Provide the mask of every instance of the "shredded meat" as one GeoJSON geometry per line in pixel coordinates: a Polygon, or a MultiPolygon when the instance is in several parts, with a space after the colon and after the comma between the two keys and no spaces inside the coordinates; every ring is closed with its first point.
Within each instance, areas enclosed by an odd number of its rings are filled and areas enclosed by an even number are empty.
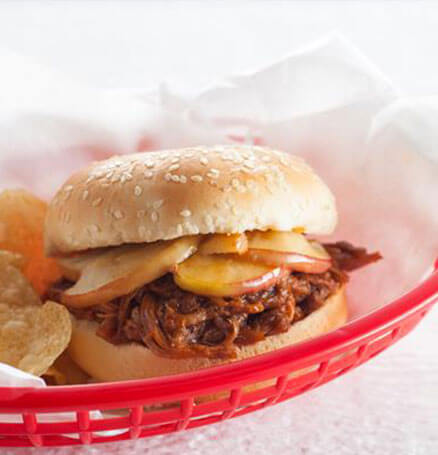
{"type": "MultiPolygon", "coordinates": [[[[303,318],[323,305],[329,296],[349,279],[344,270],[350,270],[380,259],[379,253],[370,254],[345,242],[325,245],[333,259],[333,267],[323,274],[311,274],[292,272],[267,289],[234,297],[206,297],[182,290],[175,284],[172,274],[168,274],[140,288],[128,295],[120,297],[110,302],[81,310],[69,309],[77,318],[93,320],[99,323],[97,334],[113,344],[132,342],[142,343],[158,355],[177,358],[190,357],[229,358],[235,357],[238,347],[262,340],[268,336],[286,332],[293,323],[303,318]]],[[[50,299],[59,300],[59,294],[72,284],[64,280],[57,283],[50,291],[50,299]]]]}
{"type": "Polygon", "coordinates": [[[323,245],[332,258],[334,265],[338,268],[347,271],[351,271],[382,259],[380,252],[368,253],[365,248],[357,247],[353,246],[351,243],[344,241],[340,241],[335,243],[325,244],[323,245]]]}

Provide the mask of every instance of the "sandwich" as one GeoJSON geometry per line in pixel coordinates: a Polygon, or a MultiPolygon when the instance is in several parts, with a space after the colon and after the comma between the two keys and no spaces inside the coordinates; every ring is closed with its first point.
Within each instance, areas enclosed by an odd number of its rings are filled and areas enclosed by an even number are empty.
{"type": "Polygon", "coordinates": [[[347,321],[348,309],[345,291],[350,271],[379,260],[379,253],[370,253],[347,242],[321,243],[315,237],[331,234],[337,223],[335,198],[324,182],[301,158],[265,147],[229,145],[178,149],[119,156],[95,163],[71,176],[57,192],[50,204],[45,222],[45,248],[48,255],[56,258],[64,276],[48,290],[48,298],[66,306],[72,315],[73,331],[68,353],[82,369],[98,381],[138,379],[187,372],[251,357],[284,347],[338,328],[347,321]]]}

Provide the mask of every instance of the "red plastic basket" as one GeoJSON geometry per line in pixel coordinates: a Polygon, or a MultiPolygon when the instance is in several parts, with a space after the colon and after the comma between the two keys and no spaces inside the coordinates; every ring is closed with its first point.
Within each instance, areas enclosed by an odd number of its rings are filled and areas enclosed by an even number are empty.
{"type": "Polygon", "coordinates": [[[20,388],[0,388],[0,414],[16,414],[19,423],[7,423],[0,415],[0,446],[61,446],[97,443],[140,438],[192,428],[243,415],[290,398],[317,387],[349,371],[375,356],[404,336],[414,328],[438,299],[438,260],[434,272],[414,289],[393,302],[324,336],[251,359],[193,373],[146,380],[75,386],[49,387],[42,389],[20,388]],[[68,421],[52,423],[39,422],[40,415],[54,412],[70,412],[72,418],[68,421]],[[94,419],[89,412],[93,410],[106,411],[109,416],[102,419],[94,419]],[[218,393],[223,398],[207,401],[199,398],[218,393]],[[246,390],[249,385],[266,382],[251,392],[246,390]]]}

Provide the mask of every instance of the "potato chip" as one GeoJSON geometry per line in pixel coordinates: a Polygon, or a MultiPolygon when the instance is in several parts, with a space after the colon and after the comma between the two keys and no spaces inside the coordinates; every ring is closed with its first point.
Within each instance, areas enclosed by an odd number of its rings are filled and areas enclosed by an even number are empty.
{"type": "Polygon", "coordinates": [[[64,307],[54,302],[49,301],[42,305],[32,305],[10,306],[0,302],[0,361],[6,363],[29,373],[40,376],[45,373],[59,355],[66,349],[71,337],[71,319],[68,310],[64,307]]]}
{"type": "Polygon", "coordinates": [[[50,284],[59,279],[61,275],[55,260],[44,257],[43,241],[44,220],[48,204],[24,190],[7,190],[0,193],[0,248],[22,254],[26,261],[23,270],[24,274],[28,278],[39,295],[43,295],[50,284]]]}
{"type": "Polygon", "coordinates": [[[58,356],[66,349],[71,337],[72,326],[70,314],[66,308],[57,303],[49,301],[42,305],[37,294],[18,268],[22,262],[18,254],[0,250],[0,361],[32,374],[41,375],[50,367],[58,356]]]}
{"type": "Polygon", "coordinates": [[[24,261],[21,255],[7,251],[0,250],[0,305],[16,306],[33,305],[38,305],[41,303],[38,296],[27,280],[23,275],[18,267],[23,267],[24,261]]]}

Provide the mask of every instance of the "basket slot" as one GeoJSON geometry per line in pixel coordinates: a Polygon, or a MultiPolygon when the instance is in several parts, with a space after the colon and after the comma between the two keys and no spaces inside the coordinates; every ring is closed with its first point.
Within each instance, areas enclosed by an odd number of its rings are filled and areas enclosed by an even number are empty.
{"type": "Polygon", "coordinates": [[[22,417],[26,434],[29,440],[33,446],[37,447],[41,447],[43,444],[43,438],[41,435],[35,434],[38,426],[36,417],[35,413],[22,413],[22,417]]]}
{"type": "MultiPolygon", "coordinates": [[[[193,410],[191,420],[196,419],[194,418],[199,418],[216,413],[221,416],[224,411],[228,411],[230,408],[230,397],[228,396],[225,398],[221,398],[214,400],[203,402],[196,402],[196,405],[193,410]]],[[[195,400],[200,400],[197,396],[195,400]]],[[[229,390],[226,394],[229,395],[229,390]]]]}
{"type": "Polygon", "coordinates": [[[162,434],[166,434],[171,433],[176,431],[176,426],[174,422],[170,423],[158,425],[155,425],[149,426],[142,428],[139,438],[146,437],[147,436],[148,437],[162,434]]]}
{"type": "Polygon", "coordinates": [[[191,419],[189,424],[186,429],[191,429],[218,422],[222,421],[222,413],[215,413],[217,414],[210,415],[206,415],[195,419],[191,419]]]}
{"type": "Polygon", "coordinates": [[[176,431],[178,431],[182,430],[186,428],[188,424],[193,411],[194,401],[193,397],[189,398],[181,401],[180,412],[181,416],[181,420],[179,420],[176,424],[176,431]]]}

